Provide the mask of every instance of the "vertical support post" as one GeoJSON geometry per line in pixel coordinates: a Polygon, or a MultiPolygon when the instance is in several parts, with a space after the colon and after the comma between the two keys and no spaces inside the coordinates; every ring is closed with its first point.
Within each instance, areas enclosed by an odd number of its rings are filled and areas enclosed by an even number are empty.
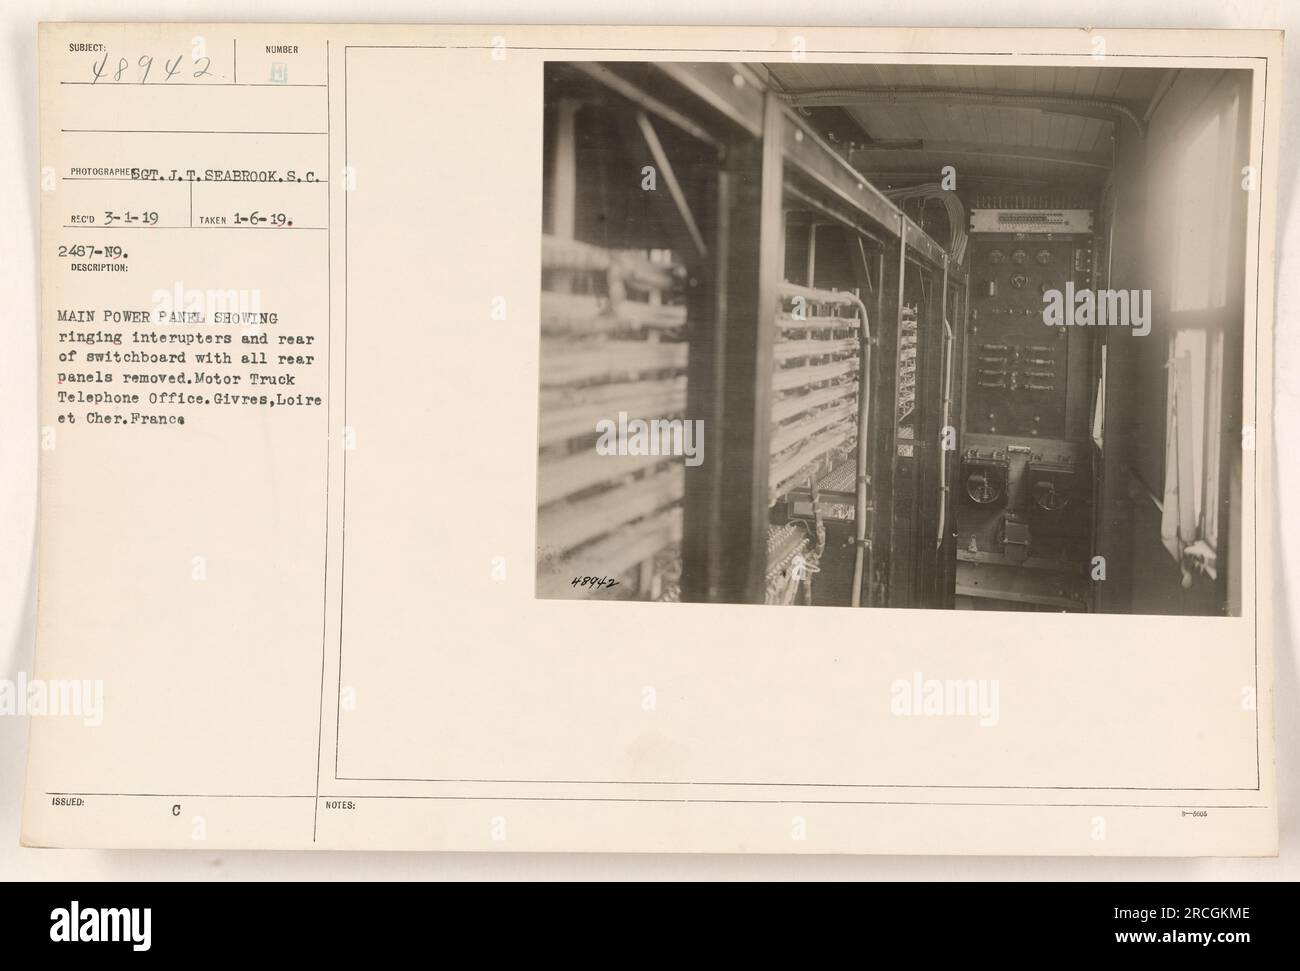
{"type": "MultiPolygon", "coordinates": [[[[897,436],[897,405],[899,352],[901,345],[898,339],[905,303],[908,240],[906,218],[899,214],[899,247],[895,285],[896,306],[893,316],[894,342],[894,402],[891,406],[890,449],[891,491],[889,515],[884,525],[889,556],[889,606],[913,606],[915,566],[914,546],[916,505],[915,442],[903,443],[897,436]],[[912,452],[911,456],[900,456],[900,444],[906,444],[912,452]]],[[[912,420],[913,430],[919,427],[923,372],[921,368],[921,335],[918,328],[915,409],[912,420]]]]}
{"type": "Polygon", "coordinates": [[[688,320],[691,326],[687,392],[687,417],[704,421],[705,443],[700,466],[685,468],[683,522],[681,596],[684,602],[716,602],[721,600],[722,475],[725,461],[723,432],[727,424],[726,383],[727,379],[728,263],[731,251],[731,224],[736,193],[733,171],[720,166],[713,181],[709,210],[712,226],[709,270],[691,278],[688,291],[688,320]]]}
{"type": "Polygon", "coordinates": [[[577,185],[576,162],[576,116],[580,103],[572,99],[561,99],[556,108],[557,113],[552,171],[552,208],[554,215],[554,236],[565,239],[572,239],[575,233],[577,185]]]}
{"type": "Polygon", "coordinates": [[[885,326],[887,299],[886,269],[887,263],[886,248],[882,245],[876,253],[874,319],[873,332],[876,342],[873,352],[871,383],[871,427],[869,431],[871,489],[870,516],[870,545],[867,551],[865,577],[866,594],[865,601],[867,607],[883,605],[885,599],[877,594],[875,544],[878,538],[877,524],[881,522],[882,508],[888,513],[889,475],[881,470],[890,468],[882,465],[882,442],[892,448],[892,436],[890,432],[894,416],[894,411],[888,390],[894,386],[892,380],[884,381],[885,369],[879,353],[892,345],[885,326]]]}
{"type": "Polygon", "coordinates": [[[806,282],[809,288],[816,286],[816,243],[818,224],[815,219],[809,223],[808,232],[806,282]]]}
{"type": "Polygon", "coordinates": [[[859,294],[866,300],[874,296],[871,308],[866,310],[870,320],[863,320],[860,336],[859,403],[855,490],[854,568],[849,606],[857,607],[863,604],[863,586],[867,589],[866,602],[870,605],[872,587],[871,539],[869,535],[870,512],[868,508],[875,472],[875,444],[877,437],[872,427],[873,422],[879,423],[874,410],[876,387],[872,341],[881,328],[883,257],[878,254],[874,279],[861,236],[851,229],[843,228],[843,238],[859,294]]]}
{"type": "Polygon", "coordinates": [[[962,350],[962,366],[958,376],[960,392],[956,397],[958,404],[958,413],[960,418],[959,431],[964,432],[966,411],[966,377],[968,373],[971,324],[971,315],[969,298],[971,281],[971,267],[969,263],[966,269],[964,286],[961,297],[961,309],[958,332],[962,350]]]}
{"type": "Polygon", "coordinates": [[[725,293],[725,370],[726,392],[724,426],[713,432],[714,451],[722,450],[719,599],[728,602],[763,603],[769,509],[768,496],[769,448],[774,331],[783,244],[782,128],[784,121],[781,103],[769,93],[764,100],[762,140],[745,139],[729,154],[728,165],[732,188],[725,293]]]}
{"type": "MultiPolygon", "coordinates": [[[[553,234],[561,239],[573,239],[575,235],[577,202],[576,125],[576,116],[581,104],[575,99],[561,99],[555,108],[557,112],[552,173],[551,196],[553,219],[553,234]]],[[[554,284],[559,292],[571,292],[573,283],[571,273],[558,274],[554,284]]]]}
{"type": "Polygon", "coordinates": [[[953,509],[951,484],[953,475],[953,450],[946,448],[947,430],[951,423],[954,357],[956,352],[956,333],[949,319],[949,258],[945,252],[943,263],[940,314],[940,321],[943,328],[942,383],[942,400],[938,443],[939,485],[939,524],[935,554],[937,560],[935,568],[935,601],[932,606],[942,608],[951,607],[951,592],[954,587],[955,552],[948,541],[948,534],[951,530],[953,509]]]}

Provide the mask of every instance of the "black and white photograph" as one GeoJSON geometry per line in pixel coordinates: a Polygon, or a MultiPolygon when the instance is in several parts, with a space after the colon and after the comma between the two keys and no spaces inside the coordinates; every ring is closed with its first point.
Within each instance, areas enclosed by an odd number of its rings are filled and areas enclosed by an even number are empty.
{"type": "Polygon", "coordinates": [[[1242,452],[1254,446],[1243,390],[1248,211],[1258,173],[1250,167],[1251,71],[1127,65],[1098,47],[1089,65],[814,63],[796,45],[782,63],[548,62],[545,76],[536,596],[546,598],[1139,614],[1241,615],[1243,534],[1242,452]]]}

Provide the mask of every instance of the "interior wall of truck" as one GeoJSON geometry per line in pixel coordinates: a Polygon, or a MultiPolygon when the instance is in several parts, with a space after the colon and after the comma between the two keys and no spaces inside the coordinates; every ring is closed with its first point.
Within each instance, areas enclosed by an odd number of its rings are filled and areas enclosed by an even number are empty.
{"type": "Polygon", "coordinates": [[[551,63],[546,71],[538,472],[537,596],[856,607],[1228,614],[1240,612],[1243,349],[1251,87],[1249,72],[1125,68],[791,63],[551,63]]]}

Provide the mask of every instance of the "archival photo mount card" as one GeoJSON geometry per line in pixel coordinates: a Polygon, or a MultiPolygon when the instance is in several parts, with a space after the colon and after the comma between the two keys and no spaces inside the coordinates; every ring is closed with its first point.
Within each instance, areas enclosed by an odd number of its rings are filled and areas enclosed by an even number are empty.
{"type": "Polygon", "coordinates": [[[57,23],[41,25],[41,498],[36,669],[13,703],[33,714],[22,840],[31,846],[1204,856],[1274,854],[1271,379],[1281,33],[1260,31],[948,30],[57,23]]]}

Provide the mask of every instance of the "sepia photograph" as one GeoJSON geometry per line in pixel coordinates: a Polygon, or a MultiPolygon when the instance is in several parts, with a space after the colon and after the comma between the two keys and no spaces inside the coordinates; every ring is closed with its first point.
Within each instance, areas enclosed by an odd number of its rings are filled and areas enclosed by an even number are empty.
{"type": "Polygon", "coordinates": [[[1257,173],[1250,168],[1251,71],[1125,66],[1095,50],[1094,65],[815,64],[797,46],[785,63],[550,62],[545,66],[536,596],[550,598],[984,610],[1240,616],[1242,592],[1242,453],[1255,434],[1242,420],[1248,209],[1257,173]]]}

